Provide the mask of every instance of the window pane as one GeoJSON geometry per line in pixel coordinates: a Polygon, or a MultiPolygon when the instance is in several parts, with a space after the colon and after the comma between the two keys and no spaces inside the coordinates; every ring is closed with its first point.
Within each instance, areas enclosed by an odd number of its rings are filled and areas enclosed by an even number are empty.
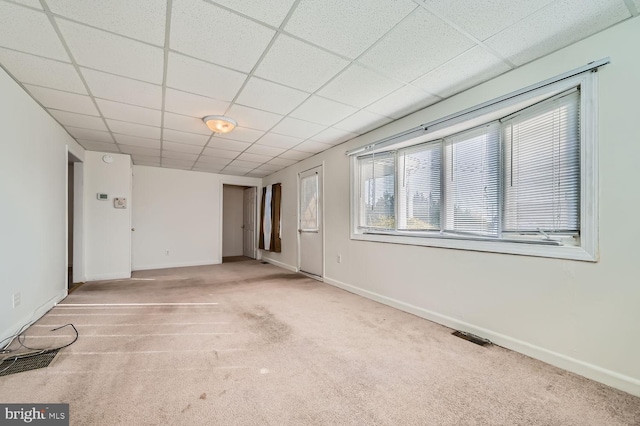
{"type": "Polygon", "coordinates": [[[300,182],[301,187],[300,218],[300,228],[303,230],[318,230],[318,174],[313,175],[302,178],[300,182]]]}
{"type": "Polygon", "coordinates": [[[528,232],[577,232],[579,227],[580,179],[579,91],[574,92],[533,107],[506,121],[504,129],[505,170],[505,214],[504,225],[505,231],[528,232]]]}
{"type": "Polygon", "coordinates": [[[393,153],[382,153],[359,158],[360,181],[360,226],[365,227],[388,229],[395,229],[395,157],[393,153]]]}
{"type": "Polygon", "coordinates": [[[399,229],[408,230],[440,230],[441,192],[441,156],[442,145],[440,141],[415,148],[399,151],[398,160],[399,173],[401,181],[399,190],[400,194],[399,217],[399,229]]]}
{"type": "Polygon", "coordinates": [[[498,235],[499,213],[499,125],[496,123],[458,134],[445,140],[445,191],[447,203],[445,231],[491,235],[498,235]]]}

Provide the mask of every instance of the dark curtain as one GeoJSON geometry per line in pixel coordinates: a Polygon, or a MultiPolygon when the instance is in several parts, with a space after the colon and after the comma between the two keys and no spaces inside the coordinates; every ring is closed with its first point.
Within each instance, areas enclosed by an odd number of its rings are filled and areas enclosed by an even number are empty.
{"type": "Polygon", "coordinates": [[[265,215],[266,199],[267,188],[264,186],[262,193],[261,205],[260,224],[259,245],[259,249],[276,252],[281,252],[280,224],[281,218],[281,183],[272,184],[271,197],[271,231],[269,248],[265,247],[264,222],[265,215]]]}

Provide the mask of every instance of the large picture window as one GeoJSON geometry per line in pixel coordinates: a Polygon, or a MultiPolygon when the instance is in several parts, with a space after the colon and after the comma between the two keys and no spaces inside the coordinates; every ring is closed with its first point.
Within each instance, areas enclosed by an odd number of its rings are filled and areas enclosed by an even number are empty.
{"type": "Polygon", "coordinates": [[[379,149],[373,145],[352,158],[353,198],[352,202],[353,222],[352,238],[477,250],[590,260],[595,260],[595,207],[596,198],[595,151],[595,122],[593,76],[585,74],[509,102],[456,121],[449,127],[441,126],[419,138],[379,149]]]}

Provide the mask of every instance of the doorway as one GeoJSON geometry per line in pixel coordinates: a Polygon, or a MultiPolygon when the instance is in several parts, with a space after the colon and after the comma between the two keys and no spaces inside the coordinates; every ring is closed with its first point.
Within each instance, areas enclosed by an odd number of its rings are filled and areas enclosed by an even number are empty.
{"type": "Polygon", "coordinates": [[[71,153],[67,151],[67,237],[66,241],[67,253],[66,278],[67,288],[69,293],[84,281],[84,260],[83,237],[83,165],[82,161],[71,153]]]}
{"type": "Polygon", "coordinates": [[[300,271],[316,277],[322,278],[323,274],[323,201],[322,197],[323,191],[323,174],[322,165],[299,174],[299,266],[300,271]]]}
{"type": "Polygon", "coordinates": [[[233,185],[225,185],[223,187],[223,224],[222,247],[222,259],[223,263],[252,259],[256,258],[255,242],[256,240],[255,226],[256,220],[256,200],[257,188],[253,187],[233,185]]]}

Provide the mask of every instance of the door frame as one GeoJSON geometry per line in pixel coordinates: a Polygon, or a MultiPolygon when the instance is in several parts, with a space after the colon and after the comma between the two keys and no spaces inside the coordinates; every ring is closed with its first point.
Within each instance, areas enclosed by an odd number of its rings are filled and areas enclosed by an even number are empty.
{"type": "Polygon", "coordinates": [[[296,270],[298,272],[320,281],[324,280],[326,269],[326,262],[325,249],[326,245],[325,238],[325,197],[324,178],[325,162],[323,161],[319,164],[302,170],[297,173],[296,190],[296,218],[297,250],[297,261],[296,270]],[[319,276],[308,274],[301,270],[301,257],[302,253],[301,248],[301,233],[298,232],[300,225],[300,202],[301,174],[302,174],[316,168],[321,168],[321,192],[320,190],[321,201],[318,206],[321,212],[320,218],[322,247],[321,253],[322,255],[322,275],[319,276]]]}
{"type": "Polygon", "coordinates": [[[74,154],[67,145],[66,149],[67,157],[66,187],[65,208],[65,282],[67,284],[67,270],[69,262],[68,254],[70,244],[73,248],[73,254],[72,283],[79,283],[85,281],[85,262],[84,239],[84,164],[83,159],[74,154]],[[69,242],[69,207],[68,202],[70,194],[68,185],[69,175],[68,164],[73,164],[73,208],[73,231],[72,240],[69,242]]]}
{"type": "Polygon", "coordinates": [[[254,240],[256,261],[261,259],[261,251],[256,248],[258,247],[259,217],[260,212],[259,205],[259,196],[262,192],[262,184],[261,179],[227,175],[220,175],[219,185],[218,189],[219,193],[219,198],[218,241],[218,255],[216,259],[214,259],[214,264],[222,264],[223,242],[223,229],[224,223],[223,219],[224,197],[224,185],[248,187],[252,187],[256,188],[256,199],[254,217],[255,219],[254,240]]]}

